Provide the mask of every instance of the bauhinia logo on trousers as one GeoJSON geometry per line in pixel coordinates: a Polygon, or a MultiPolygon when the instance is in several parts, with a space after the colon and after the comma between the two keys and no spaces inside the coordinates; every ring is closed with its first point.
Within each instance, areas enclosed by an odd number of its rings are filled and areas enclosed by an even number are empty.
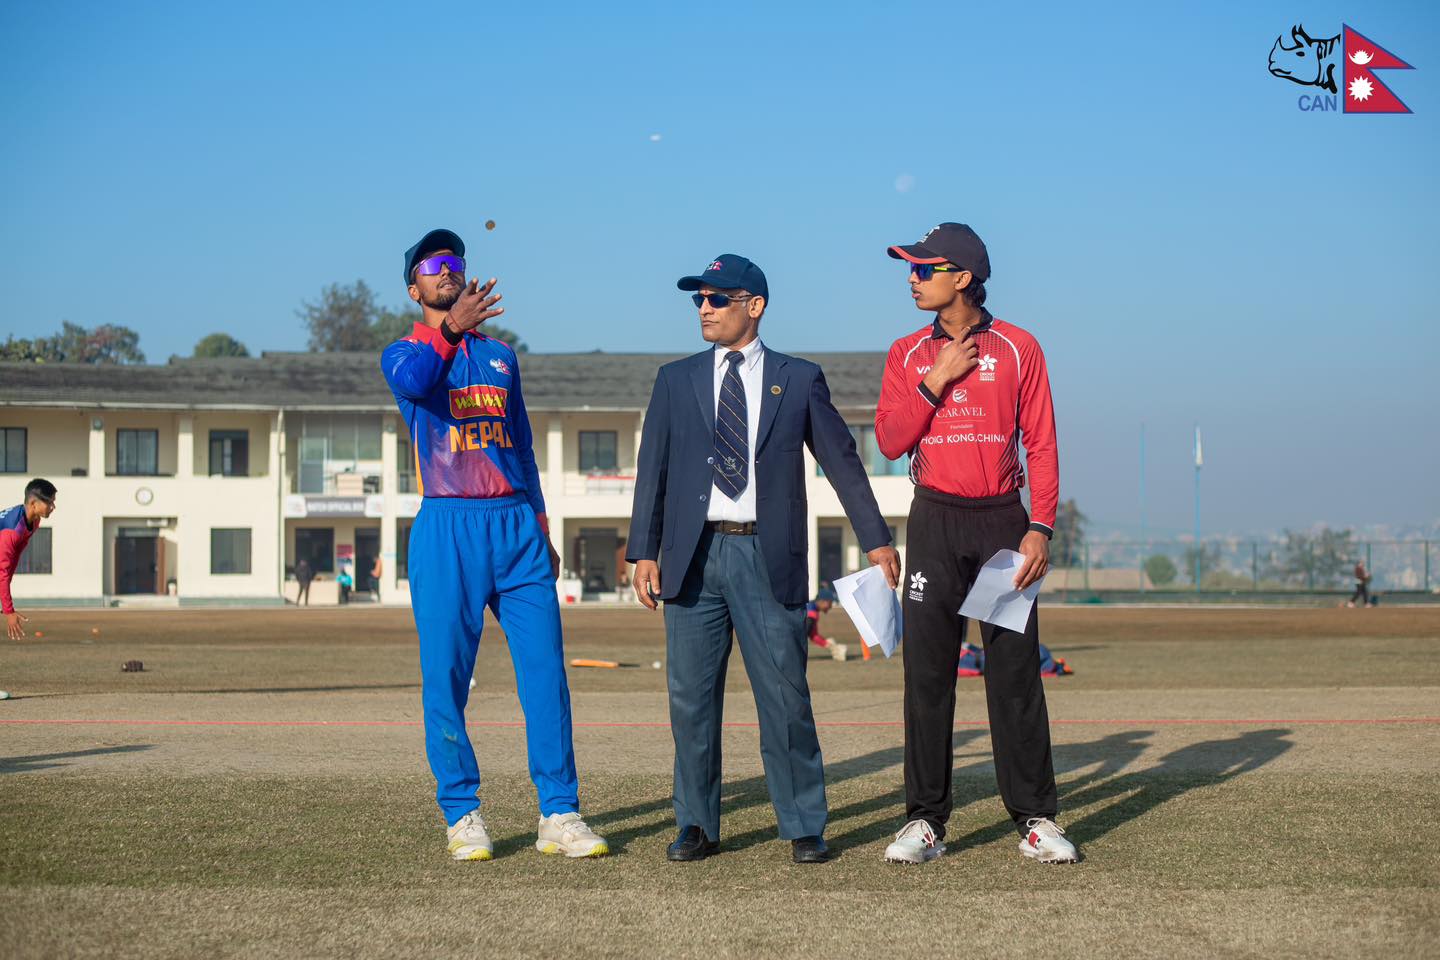
{"type": "Polygon", "coordinates": [[[1336,36],[1319,39],[1312,37],[1298,24],[1291,28],[1288,39],[1284,34],[1276,38],[1269,55],[1269,71],[1272,75],[1317,90],[1299,95],[1296,106],[1303,112],[1342,112],[1339,100],[1343,97],[1343,113],[1412,113],[1409,107],[1375,74],[1376,70],[1413,69],[1411,65],[1345,24],[1336,36]]]}

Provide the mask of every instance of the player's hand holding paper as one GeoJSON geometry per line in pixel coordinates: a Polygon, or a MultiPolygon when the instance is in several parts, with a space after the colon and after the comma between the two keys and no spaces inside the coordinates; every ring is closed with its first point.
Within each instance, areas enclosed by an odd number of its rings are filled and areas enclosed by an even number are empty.
{"type": "Polygon", "coordinates": [[[1007,549],[1001,549],[984,564],[959,611],[961,615],[993,624],[1020,633],[1025,631],[1033,604],[1043,582],[1043,577],[1022,591],[1015,589],[1016,578],[1026,559],[1021,553],[1007,549]]]}

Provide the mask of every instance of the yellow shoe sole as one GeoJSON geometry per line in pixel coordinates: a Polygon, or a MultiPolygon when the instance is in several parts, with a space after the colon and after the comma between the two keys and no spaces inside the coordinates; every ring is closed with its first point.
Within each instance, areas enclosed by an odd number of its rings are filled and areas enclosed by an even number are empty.
{"type": "Polygon", "coordinates": [[[482,848],[478,848],[467,854],[461,855],[457,855],[457,851],[463,848],[463,845],[456,844],[448,848],[453,859],[459,861],[490,861],[493,857],[492,851],[482,848]]]}
{"type": "MultiPolygon", "coordinates": [[[[572,858],[593,858],[608,855],[610,851],[607,843],[601,842],[589,851],[582,854],[564,854],[572,858]]],[[[566,853],[558,843],[547,841],[537,841],[536,848],[540,853],[547,855],[557,855],[566,853]]]]}

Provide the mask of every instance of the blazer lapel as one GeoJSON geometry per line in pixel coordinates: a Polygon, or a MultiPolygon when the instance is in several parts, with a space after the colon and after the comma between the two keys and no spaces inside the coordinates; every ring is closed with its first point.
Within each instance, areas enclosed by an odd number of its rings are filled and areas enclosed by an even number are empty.
{"type": "Polygon", "coordinates": [[[757,432],[756,451],[763,449],[788,385],[788,376],[785,370],[788,358],[767,348],[764,352],[761,408],[757,432]]]}
{"type": "Polygon", "coordinates": [[[692,377],[692,381],[703,419],[709,434],[713,435],[715,427],[715,386],[714,355],[713,350],[697,355],[692,377]]]}

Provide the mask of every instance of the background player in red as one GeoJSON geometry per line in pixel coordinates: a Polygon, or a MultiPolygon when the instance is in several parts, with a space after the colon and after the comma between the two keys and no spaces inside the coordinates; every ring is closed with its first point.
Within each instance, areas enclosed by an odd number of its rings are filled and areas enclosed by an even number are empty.
{"type": "MultiPolygon", "coordinates": [[[[0,606],[6,618],[8,638],[17,642],[26,636],[23,625],[28,619],[15,610],[11,594],[11,580],[19,565],[19,561],[35,530],[39,528],[41,520],[49,517],[55,509],[56,488],[49,481],[37,478],[26,485],[23,503],[0,514],[0,606]]],[[[11,699],[8,692],[0,690],[0,700],[11,699]]]]}
{"type": "Polygon", "coordinates": [[[25,637],[23,625],[28,619],[15,610],[11,593],[11,580],[18,567],[20,557],[41,521],[51,516],[55,508],[56,487],[48,481],[38,478],[26,485],[23,503],[0,514],[0,607],[5,615],[9,640],[19,640],[25,637]]]}
{"type": "MultiPolygon", "coordinates": [[[[1028,332],[993,317],[984,307],[990,265],[986,246],[969,226],[942,222],[915,244],[891,246],[889,256],[905,261],[915,307],[936,314],[933,323],[895,342],[889,351],[875,420],[877,444],[890,460],[909,454],[916,491],[909,517],[904,604],[904,675],[906,824],[886,850],[887,861],[921,863],[939,857],[953,802],[951,791],[956,672],[966,623],[958,612],[982,564],[1001,548],[1018,549],[1026,558],[1015,583],[1022,589],[1046,574],[1058,494],[1056,442],[1047,369],[1040,347],[1028,332]],[[1031,479],[1031,511],[1028,515],[1018,492],[1027,483],[1019,447],[1023,435],[1031,479]]],[[[1057,797],[1040,660],[1037,617],[1034,610],[1023,634],[982,623],[988,715],[999,792],[1021,836],[1021,854],[1045,862],[1074,862],[1078,853],[1055,823],[1057,797]]]]}

